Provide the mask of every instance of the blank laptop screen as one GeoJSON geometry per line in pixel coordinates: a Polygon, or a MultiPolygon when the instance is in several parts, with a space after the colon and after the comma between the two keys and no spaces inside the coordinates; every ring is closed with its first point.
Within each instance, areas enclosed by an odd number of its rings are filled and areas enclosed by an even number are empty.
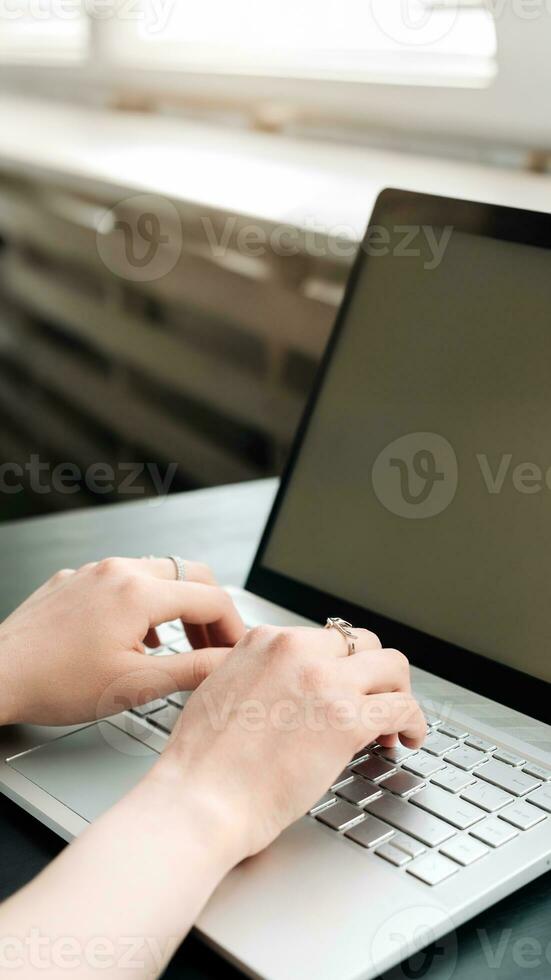
{"type": "Polygon", "coordinates": [[[362,263],[346,317],[262,561],[264,567],[542,679],[551,681],[551,253],[544,249],[455,231],[433,230],[443,251],[438,257],[430,240],[421,242],[416,255],[377,254],[362,263]]]}

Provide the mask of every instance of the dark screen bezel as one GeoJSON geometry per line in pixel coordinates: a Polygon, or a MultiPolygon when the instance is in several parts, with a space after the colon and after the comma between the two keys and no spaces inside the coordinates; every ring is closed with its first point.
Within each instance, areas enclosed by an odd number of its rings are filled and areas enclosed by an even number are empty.
{"type": "MultiPolygon", "coordinates": [[[[297,581],[263,566],[262,560],[289,484],[335,349],[343,330],[359,276],[370,259],[364,248],[360,247],[348,281],[346,292],[317,374],[314,385],[295,438],[274,504],[262,536],[246,585],[248,590],[266,599],[315,621],[324,622],[328,615],[338,615],[357,624],[368,623],[370,628],[379,634],[385,646],[404,650],[414,665],[542,721],[549,721],[549,686],[545,681],[476,653],[443,640],[297,581]]],[[[500,206],[453,199],[388,188],[377,199],[369,226],[389,226],[389,219],[393,214],[395,222],[437,227],[452,226],[454,230],[504,241],[551,249],[551,215],[500,206]]]]}

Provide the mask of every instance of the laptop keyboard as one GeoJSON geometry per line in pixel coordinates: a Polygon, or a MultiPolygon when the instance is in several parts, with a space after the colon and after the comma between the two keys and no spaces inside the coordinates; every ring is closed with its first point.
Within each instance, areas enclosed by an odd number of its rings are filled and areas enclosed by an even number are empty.
{"type": "MultiPolygon", "coordinates": [[[[412,750],[400,745],[388,749],[373,742],[357,755],[310,812],[312,818],[362,848],[370,849],[383,860],[406,871],[427,885],[434,886],[546,820],[551,812],[551,772],[453,723],[447,723],[434,716],[427,716],[428,732],[421,750],[412,750]]],[[[172,731],[190,694],[182,691],[132,710],[166,735],[172,731]]],[[[180,622],[175,621],[157,628],[161,648],[150,651],[153,656],[173,655],[189,648],[180,622]]]]}
{"type": "Polygon", "coordinates": [[[544,821],[551,812],[551,771],[530,762],[463,728],[427,716],[429,730],[422,748],[414,751],[400,745],[389,749],[373,743],[355,757],[329,790],[309,812],[313,818],[362,848],[367,848],[396,868],[402,868],[427,885],[434,886],[544,821]]]}

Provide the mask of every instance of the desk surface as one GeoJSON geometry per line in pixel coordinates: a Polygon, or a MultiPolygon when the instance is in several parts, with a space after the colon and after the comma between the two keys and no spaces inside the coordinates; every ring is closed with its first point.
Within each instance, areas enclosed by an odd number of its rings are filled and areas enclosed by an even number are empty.
{"type": "MultiPolygon", "coordinates": [[[[0,526],[0,619],[6,616],[23,597],[58,567],[70,567],[111,554],[130,555],[179,553],[209,561],[221,581],[242,584],[275,490],[275,481],[265,481],[174,496],[162,502],[122,504],[0,526]]],[[[458,960],[452,980],[480,980],[485,977],[516,980],[523,975],[538,980],[551,974],[551,954],[549,926],[551,919],[551,876],[544,876],[458,930],[458,960]]],[[[44,827],[0,795],[0,900],[22,886],[62,849],[62,843],[44,827]]],[[[237,979],[240,975],[192,936],[184,943],[165,974],[167,980],[223,976],[237,979]]],[[[432,980],[451,980],[450,964],[438,959],[438,947],[433,962],[427,968],[418,956],[405,969],[397,968],[387,978],[428,977],[432,980]]]]}

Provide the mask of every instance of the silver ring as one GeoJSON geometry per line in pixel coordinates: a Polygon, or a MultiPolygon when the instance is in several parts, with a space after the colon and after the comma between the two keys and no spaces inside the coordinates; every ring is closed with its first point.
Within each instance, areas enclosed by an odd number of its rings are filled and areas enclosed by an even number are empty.
{"type": "Polygon", "coordinates": [[[329,629],[334,628],[338,630],[347,642],[349,656],[355,654],[356,650],[355,641],[359,637],[353,632],[354,628],[349,622],[338,617],[329,617],[327,620],[324,628],[329,629]]]}
{"type": "Polygon", "coordinates": [[[183,583],[186,579],[185,563],[183,559],[178,556],[171,555],[167,556],[173,563],[176,571],[176,580],[183,583]]]}

